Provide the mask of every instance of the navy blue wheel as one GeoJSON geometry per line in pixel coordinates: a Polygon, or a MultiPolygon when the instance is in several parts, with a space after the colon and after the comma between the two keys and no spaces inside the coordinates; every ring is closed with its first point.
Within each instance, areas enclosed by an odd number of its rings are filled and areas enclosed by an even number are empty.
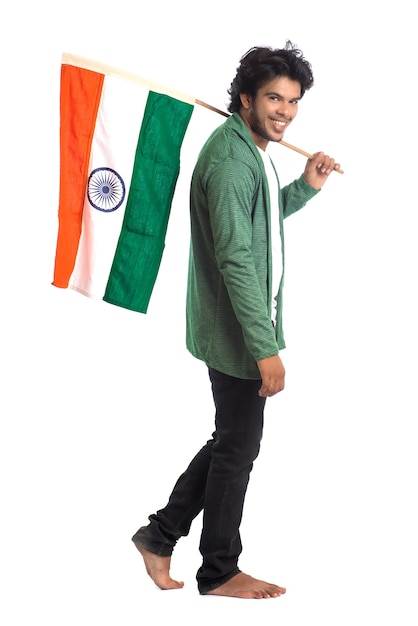
{"type": "Polygon", "coordinates": [[[114,211],[120,207],[124,200],[126,191],[124,182],[121,176],[113,169],[106,167],[94,169],[90,174],[88,179],[87,192],[88,199],[91,205],[97,210],[105,212],[110,212],[114,211]]]}

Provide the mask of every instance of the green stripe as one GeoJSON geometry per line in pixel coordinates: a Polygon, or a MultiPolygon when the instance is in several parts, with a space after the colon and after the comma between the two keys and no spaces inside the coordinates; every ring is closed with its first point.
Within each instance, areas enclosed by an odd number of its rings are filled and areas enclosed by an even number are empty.
{"type": "Polygon", "coordinates": [[[180,168],[180,151],[182,142],[193,111],[193,106],[162,94],[150,92],[148,98],[137,146],[131,185],[121,232],[104,297],[107,302],[142,313],[146,313],[161,262],[172,200],[180,168]]]}

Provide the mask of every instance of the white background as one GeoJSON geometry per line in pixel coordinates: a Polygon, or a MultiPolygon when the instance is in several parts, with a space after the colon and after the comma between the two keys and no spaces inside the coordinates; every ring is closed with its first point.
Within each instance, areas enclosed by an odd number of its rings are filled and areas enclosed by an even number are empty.
{"type": "MultiPolygon", "coordinates": [[[[2,625],[113,625],[218,623],[304,625],[417,625],[417,484],[416,393],[417,315],[416,292],[416,120],[412,5],[403,0],[394,4],[317,2],[232,4],[164,1],[158,3],[90,1],[9,3],[3,10],[1,24],[1,288],[1,409],[0,617],[2,625]],[[195,157],[217,115],[195,111],[202,121],[186,144],[161,269],[147,315],[140,315],[51,286],[57,229],[59,158],[59,84],[61,55],[64,51],[101,61],[167,84],[225,110],[228,89],[241,55],[254,45],[282,46],[288,38],[298,44],[314,67],[315,85],[301,102],[299,115],[284,139],[308,151],[324,150],[339,159],[346,174],[333,174],[321,193],[303,211],[286,222],[287,267],[285,305],[286,351],[282,354],[287,372],[286,391],[268,402],[263,446],[251,478],[242,527],[244,550],[240,566],[248,573],[288,587],[287,595],[277,600],[258,601],[200,597],[195,586],[201,517],[175,551],[173,574],[187,583],[183,591],[160,592],[147,577],[130,537],[154,510],[164,505],[175,479],[212,431],[213,410],[205,367],[185,352],[184,305],[188,245],[188,184],[195,157]]],[[[306,159],[279,145],[272,150],[283,184],[300,175],[306,159]]]]}

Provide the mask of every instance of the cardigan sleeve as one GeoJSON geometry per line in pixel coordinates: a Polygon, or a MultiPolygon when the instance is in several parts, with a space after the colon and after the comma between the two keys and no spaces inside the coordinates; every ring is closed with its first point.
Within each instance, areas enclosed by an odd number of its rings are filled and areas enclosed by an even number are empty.
{"type": "Polygon", "coordinates": [[[283,213],[283,217],[285,218],[298,211],[305,206],[308,201],[316,195],[320,190],[315,189],[304,180],[303,176],[300,177],[282,189],[281,190],[280,195],[281,205],[283,213]]]}

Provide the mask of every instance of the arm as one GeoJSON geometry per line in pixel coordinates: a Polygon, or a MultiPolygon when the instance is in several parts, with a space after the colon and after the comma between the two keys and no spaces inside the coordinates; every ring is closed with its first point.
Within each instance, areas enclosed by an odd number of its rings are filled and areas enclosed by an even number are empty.
{"type": "MultiPolygon", "coordinates": [[[[253,199],[257,184],[252,169],[246,164],[235,159],[227,159],[210,172],[205,184],[215,257],[230,302],[241,329],[245,345],[255,361],[278,354],[278,345],[272,324],[266,294],[266,277],[257,267],[254,259],[253,203],[253,199]]],[[[256,247],[262,253],[267,254],[267,236],[264,241],[257,236],[256,247]]]]}
{"type": "Polygon", "coordinates": [[[328,178],[333,169],[339,169],[340,165],[335,163],[334,159],[326,155],[322,152],[318,152],[308,159],[303,175],[298,179],[286,186],[281,191],[281,204],[283,212],[283,217],[285,218],[304,207],[308,201],[318,193],[328,178]]]}

